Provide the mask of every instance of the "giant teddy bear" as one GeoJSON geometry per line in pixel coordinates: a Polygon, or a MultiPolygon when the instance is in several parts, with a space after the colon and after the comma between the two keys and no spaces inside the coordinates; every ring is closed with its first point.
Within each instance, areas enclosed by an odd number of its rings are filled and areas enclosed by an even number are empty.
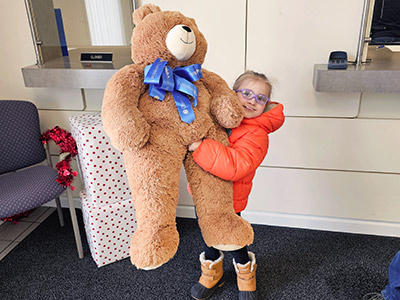
{"type": "Polygon", "coordinates": [[[232,183],[218,178],[206,172],[196,165],[187,149],[188,144],[203,138],[212,138],[228,146],[227,134],[223,128],[232,128],[239,125],[244,115],[235,94],[219,76],[201,68],[207,49],[207,42],[198,28],[194,19],[185,16],[178,12],[163,11],[157,6],[148,3],[132,13],[135,26],[132,36],[131,56],[134,64],[123,67],[110,79],[106,87],[102,109],[103,126],[110,138],[113,146],[122,151],[136,213],[138,227],[131,240],[130,247],[131,262],[139,269],[153,269],[159,267],[173,257],[178,248],[179,236],[176,227],[176,209],[178,200],[180,169],[183,163],[192,193],[200,228],[206,244],[222,250],[231,250],[240,248],[253,242],[253,232],[250,224],[235,214],[233,207],[232,192],[232,183]]]}

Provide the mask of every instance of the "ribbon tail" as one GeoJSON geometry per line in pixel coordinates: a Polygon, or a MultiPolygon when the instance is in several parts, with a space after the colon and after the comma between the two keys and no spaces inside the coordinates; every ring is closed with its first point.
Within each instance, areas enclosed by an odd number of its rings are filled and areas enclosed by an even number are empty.
{"type": "Polygon", "coordinates": [[[180,92],[188,95],[194,98],[193,103],[193,107],[197,106],[198,89],[197,88],[195,85],[186,79],[181,77],[177,75],[175,75],[175,89],[180,92]]]}
{"type": "Polygon", "coordinates": [[[175,84],[173,74],[174,76],[172,68],[167,65],[165,65],[164,68],[161,79],[162,79],[162,84],[159,86],[163,89],[167,91],[172,91],[174,88],[175,84]]]}
{"type": "Polygon", "coordinates": [[[195,119],[195,115],[191,104],[189,98],[185,95],[179,92],[174,90],[172,93],[179,114],[182,121],[188,124],[192,123],[195,119]]]}
{"type": "Polygon", "coordinates": [[[150,84],[149,87],[149,95],[154,98],[161,101],[164,100],[166,92],[164,90],[157,86],[153,84],[150,84]]]}

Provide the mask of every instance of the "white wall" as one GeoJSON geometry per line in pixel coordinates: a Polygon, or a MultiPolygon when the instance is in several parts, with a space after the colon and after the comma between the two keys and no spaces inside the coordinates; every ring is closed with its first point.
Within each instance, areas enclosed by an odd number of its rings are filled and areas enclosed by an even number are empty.
{"type": "MultiPolygon", "coordinates": [[[[393,229],[400,226],[398,193],[400,189],[400,159],[398,154],[400,125],[400,94],[355,94],[316,93],[312,86],[312,72],[314,63],[326,63],[330,50],[347,50],[351,59],[355,55],[362,10],[362,0],[325,0],[278,1],[248,0],[247,55],[245,50],[246,32],[246,0],[203,1],[159,0],[153,2],[165,10],[179,10],[195,19],[208,40],[209,50],[204,67],[218,73],[231,85],[237,75],[247,68],[264,72],[276,81],[274,98],[284,104],[287,120],[283,127],[271,136],[269,153],[256,175],[254,187],[245,216],[254,222],[261,223],[393,235],[393,229]],[[339,1],[345,9],[338,12],[326,9],[339,1]]],[[[39,108],[43,131],[56,125],[69,130],[68,116],[82,114],[82,97],[80,89],[59,89],[25,88],[20,67],[35,64],[35,56],[23,0],[11,1],[0,1],[0,76],[0,99],[24,99],[33,101],[39,108]]],[[[103,90],[84,90],[89,111],[100,111],[103,90]]],[[[186,191],[185,179],[182,179],[180,204],[190,208],[192,202],[186,191]]],[[[52,153],[57,153],[58,149],[53,146],[52,153]]],[[[77,191],[82,187],[76,182],[77,191]]]]}
{"type": "Polygon", "coordinates": [[[399,134],[400,128],[399,94],[321,93],[316,93],[312,85],[313,67],[314,63],[326,63],[330,52],[334,50],[345,50],[352,61],[356,54],[363,0],[347,1],[329,1],[305,0],[296,2],[249,0],[247,68],[257,69],[270,74],[277,83],[275,96],[276,100],[284,103],[287,119],[282,129],[271,135],[270,151],[257,173],[246,217],[256,219],[260,223],[359,232],[393,235],[395,227],[400,236],[400,203],[398,199],[400,184],[400,156],[398,152],[400,144],[399,134]],[[343,10],[326,9],[340,4],[343,10]],[[381,226],[370,226],[371,222],[381,222],[381,226]]]}
{"type": "Polygon", "coordinates": [[[329,93],[315,93],[312,83],[313,67],[315,63],[326,63],[331,50],[343,50],[348,52],[350,59],[356,55],[363,0],[343,1],[327,0],[323,1],[313,0],[305,0],[292,2],[275,0],[264,1],[260,0],[250,0],[248,14],[248,33],[247,40],[248,44],[247,65],[249,69],[261,70],[277,81],[275,98],[285,104],[286,114],[290,116],[318,116],[341,117],[354,117],[357,113],[360,94],[354,93],[343,94],[329,93]],[[338,5],[346,8],[338,10],[327,9],[338,5]]]}

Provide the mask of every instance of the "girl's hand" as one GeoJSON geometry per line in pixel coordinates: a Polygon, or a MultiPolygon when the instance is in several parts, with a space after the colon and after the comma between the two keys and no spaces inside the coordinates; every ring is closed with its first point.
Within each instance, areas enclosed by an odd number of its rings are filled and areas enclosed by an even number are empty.
{"type": "Polygon", "coordinates": [[[200,145],[202,141],[203,140],[199,140],[189,145],[188,148],[189,151],[195,151],[200,145]]]}

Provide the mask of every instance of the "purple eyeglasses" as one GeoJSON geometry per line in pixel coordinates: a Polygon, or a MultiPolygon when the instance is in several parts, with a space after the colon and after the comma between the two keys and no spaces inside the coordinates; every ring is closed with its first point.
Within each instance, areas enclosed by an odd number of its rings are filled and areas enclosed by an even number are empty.
{"type": "Polygon", "coordinates": [[[261,105],[265,105],[269,100],[270,99],[266,96],[262,94],[260,94],[256,95],[252,90],[248,89],[237,89],[239,90],[235,90],[235,92],[240,92],[242,96],[246,99],[250,100],[254,98],[257,103],[261,105]]]}

